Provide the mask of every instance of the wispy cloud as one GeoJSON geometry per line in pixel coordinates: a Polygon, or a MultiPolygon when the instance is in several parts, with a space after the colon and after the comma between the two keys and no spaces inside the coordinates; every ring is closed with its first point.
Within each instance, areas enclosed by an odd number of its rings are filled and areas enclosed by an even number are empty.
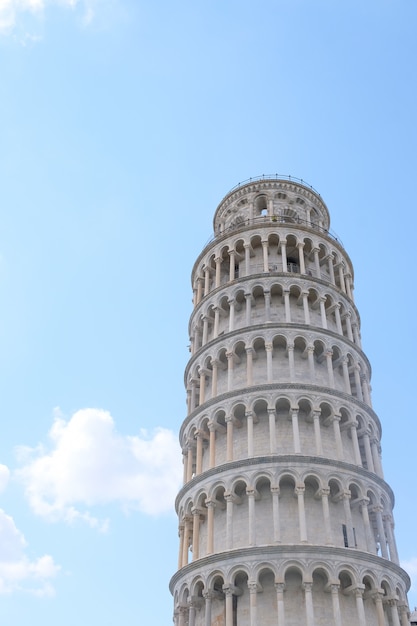
{"type": "MultiPolygon", "coordinates": [[[[30,560],[26,553],[27,543],[22,533],[18,530],[12,517],[0,508],[0,594],[9,594],[16,591],[25,591],[37,595],[54,595],[54,590],[51,581],[61,568],[55,564],[51,556],[45,555],[35,560],[30,560]]],[[[4,490],[8,482],[10,472],[5,465],[0,465],[0,492],[4,490]]]]}
{"type": "Polygon", "coordinates": [[[91,509],[95,507],[116,503],[124,510],[138,510],[149,515],[158,515],[170,510],[181,479],[180,454],[178,442],[172,431],[159,428],[150,433],[142,430],[139,435],[128,436],[119,434],[116,430],[112,416],[104,410],[91,408],[77,411],[68,421],[56,413],[48,438],[48,443],[34,448],[21,447],[17,449],[21,467],[16,472],[17,477],[23,482],[27,499],[33,511],[47,520],[71,523],[82,520],[92,526],[106,531],[107,521],[99,518],[91,509]]]}
{"type": "Polygon", "coordinates": [[[85,26],[89,25],[92,21],[95,15],[95,8],[99,0],[0,0],[0,34],[5,35],[13,33],[21,23],[25,24],[24,30],[27,30],[28,26],[27,21],[29,18],[39,20],[43,17],[48,8],[54,5],[69,9],[73,9],[78,8],[81,12],[81,23],[85,26]]]}

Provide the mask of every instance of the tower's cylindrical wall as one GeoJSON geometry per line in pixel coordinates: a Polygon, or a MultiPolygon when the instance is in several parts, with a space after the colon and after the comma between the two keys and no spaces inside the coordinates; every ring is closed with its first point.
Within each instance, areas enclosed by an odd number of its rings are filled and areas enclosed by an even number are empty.
{"type": "Polygon", "coordinates": [[[399,566],[393,524],[394,495],[384,479],[381,460],[381,426],[371,404],[371,366],[361,347],[360,319],[353,297],[353,266],[340,241],[329,233],[330,215],[320,196],[306,185],[287,180],[270,179],[248,183],[230,192],[218,206],[214,219],[215,236],[198,257],[192,272],[193,308],[189,325],[191,355],[185,371],[188,410],[179,434],[184,460],[184,484],[176,500],[179,525],[178,571],[170,583],[174,597],[176,626],[236,626],[316,624],[406,626],[408,577],[399,566]]]}

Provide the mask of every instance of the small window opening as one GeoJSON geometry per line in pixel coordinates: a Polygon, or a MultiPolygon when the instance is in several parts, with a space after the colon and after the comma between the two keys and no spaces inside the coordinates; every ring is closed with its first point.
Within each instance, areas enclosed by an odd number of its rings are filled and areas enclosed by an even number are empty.
{"type": "Polygon", "coordinates": [[[342,524],[343,539],[344,541],[344,547],[349,547],[348,542],[347,528],[345,524],[342,524]]]}

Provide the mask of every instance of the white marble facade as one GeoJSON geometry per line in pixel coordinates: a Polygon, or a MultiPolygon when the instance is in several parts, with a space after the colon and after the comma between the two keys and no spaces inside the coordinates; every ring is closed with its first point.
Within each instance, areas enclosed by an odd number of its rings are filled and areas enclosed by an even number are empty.
{"type": "Polygon", "coordinates": [[[384,479],[381,458],[381,424],[371,404],[371,366],[361,346],[359,313],[353,299],[353,266],[339,239],[331,234],[329,213],[319,193],[296,179],[264,178],[239,185],[222,200],[214,215],[214,237],[198,257],[192,272],[193,308],[189,325],[191,355],[185,371],[188,410],[180,431],[184,462],[184,484],[175,502],[179,520],[178,570],[171,580],[175,626],[405,626],[410,624],[407,597],[409,576],[400,568],[394,534],[393,493],[384,479]]]}

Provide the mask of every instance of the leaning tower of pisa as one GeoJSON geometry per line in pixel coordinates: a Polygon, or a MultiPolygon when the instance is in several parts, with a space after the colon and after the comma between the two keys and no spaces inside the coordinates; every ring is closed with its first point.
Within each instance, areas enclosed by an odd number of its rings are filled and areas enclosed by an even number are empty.
{"type": "Polygon", "coordinates": [[[394,535],[392,491],[384,479],[380,455],[381,423],[372,408],[370,389],[371,366],[361,347],[360,318],[353,297],[353,266],[339,239],[330,230],[329,212],[320,195],[301,180],[276,176],[250,180],[232,189],[219,204],[214,216],[214,235],[198,257],[192,270],[193,308],[189,325],[191,355],[185,371],[188,410],[179,434],[184,457],[184,483],[175,501],[179,524],[179,569],[171,579],[175,626],[409,626],[407,595],[410,579],[400,567],[394,535]]]}

